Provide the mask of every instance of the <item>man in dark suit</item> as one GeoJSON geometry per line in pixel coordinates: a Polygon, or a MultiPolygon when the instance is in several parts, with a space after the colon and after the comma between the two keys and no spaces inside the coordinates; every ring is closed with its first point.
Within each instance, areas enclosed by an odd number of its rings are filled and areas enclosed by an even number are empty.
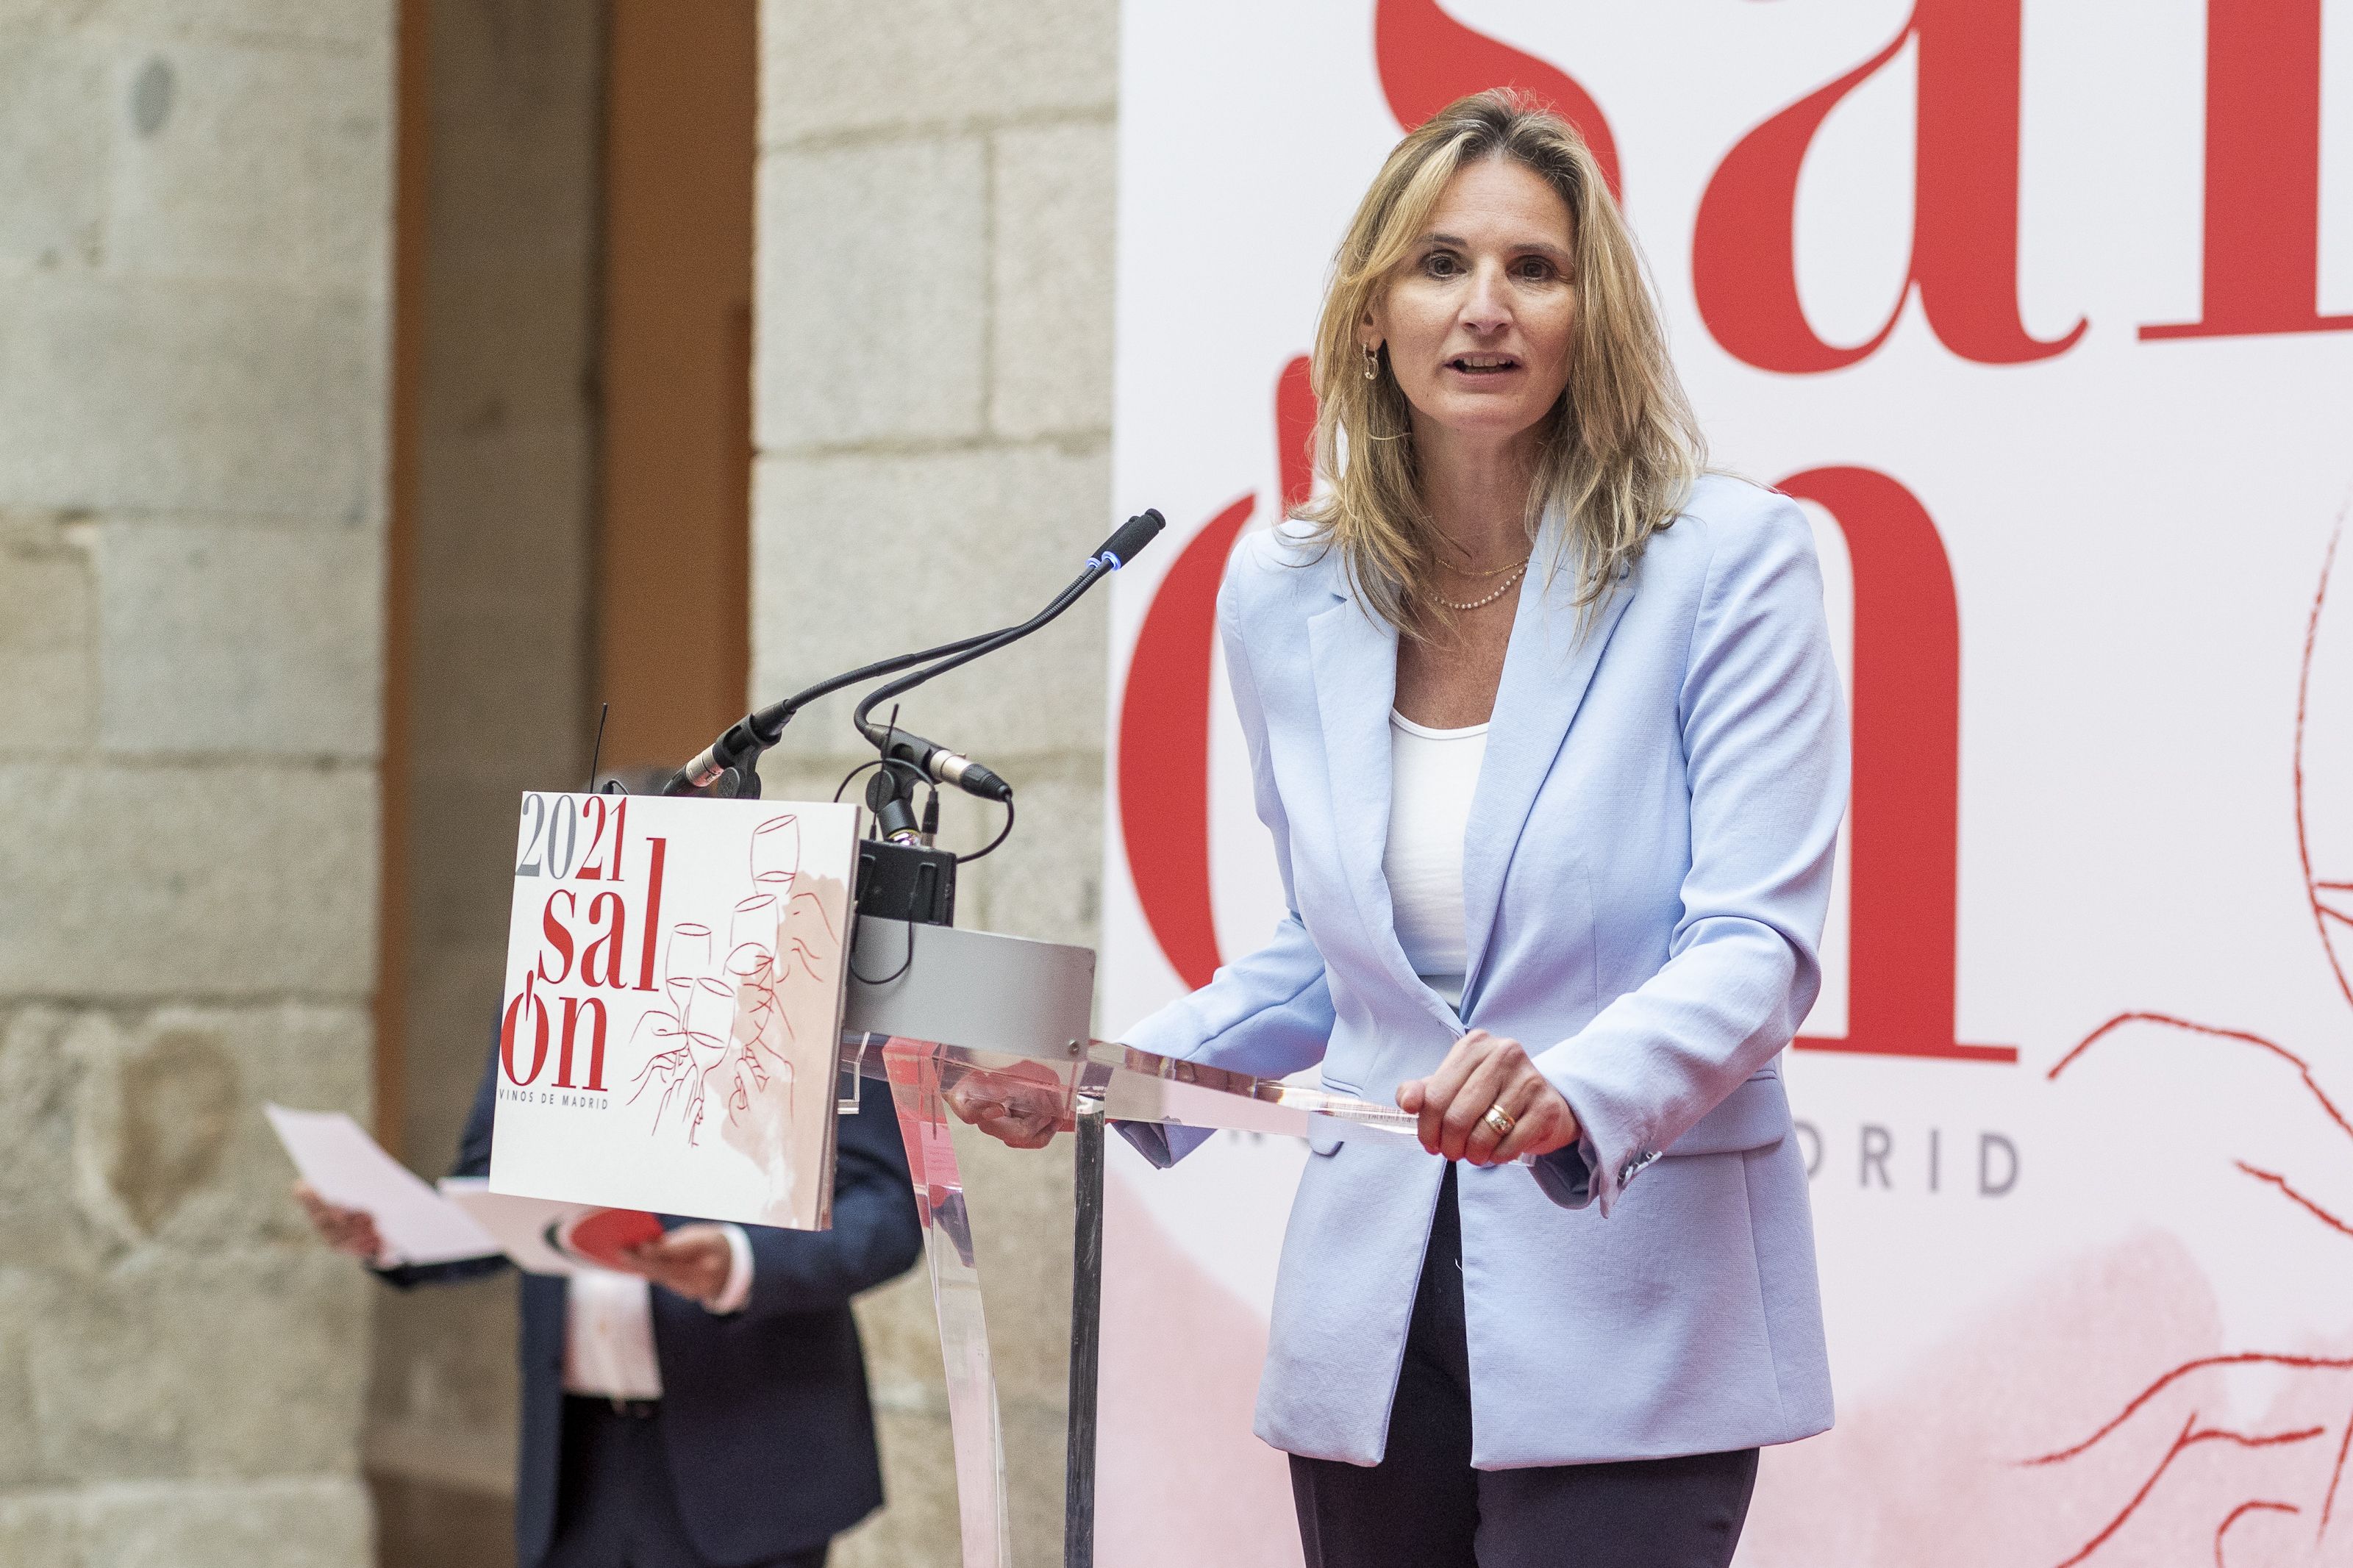
{"type": "MultiPolygon", "coordinates": [[[[809,1233],[662,1218],[666,1235],[628,1255],[644,1275],[523,1276],[521,1293],[522,1425],[516,1502],[519,1568],[819,1568],[831,1538],[881,1505],[880,1461],[851,1298],[904,1272],[923,1246],[903,1148],[887,1092],[869,1084],[859,1112],[839,1119],[831,1230],[809,1233]]],[[[329,1205],[298,1183],[297,1195],[329,1244],[374,1263],[383,1249],[369,1215],[329,1205]]],[[[454,1175],[488,1174],[497,1069],[495,1046],[460,1142],[454,1175]]],[[[499,1258],[376,1270],[400,1288],[482,1276],[507,1266],[499,1258]]]]}

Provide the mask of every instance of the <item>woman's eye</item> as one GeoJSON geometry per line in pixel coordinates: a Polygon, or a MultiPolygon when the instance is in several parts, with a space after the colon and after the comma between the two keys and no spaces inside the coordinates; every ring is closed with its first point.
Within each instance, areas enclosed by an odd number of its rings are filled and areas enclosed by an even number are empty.
{"type": "Polygon", "coordinates": [[[1547,279],[1553,276],[1553,269],[1550,263],[1540,258],[1531,258],[1523,260],[1514,270],[1524,280],[1539,281],[1547,279]]]}
{"type": "Polygon", "coordinates": [[[1457,275],[1461,269],[1458,258],[1448,253],[1433,253],[1424,260],[1424,270],[1433,277],[1446,278],[1457,275]]]}

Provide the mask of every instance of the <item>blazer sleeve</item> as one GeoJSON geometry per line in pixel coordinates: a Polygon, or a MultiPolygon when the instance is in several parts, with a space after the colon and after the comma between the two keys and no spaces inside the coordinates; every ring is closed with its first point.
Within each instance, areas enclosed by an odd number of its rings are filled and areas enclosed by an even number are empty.
{"type": "MultiPolygon", "coordinates": [[[[1324,961],[1297,911],[1287,816],[1279,793],[1269,751],[1266,719],[1240,616],[1240,574],[1253,569],[1245,548],[1219,597],[1219,625],[1231,689],[1251,761],[1255,810],[1271,835],[1287,908],[1268,943],[1218,970],[1209,984],[1167,1005],[1127,1031],[1124,1042],[1135,1048],[1263,1077],[1282,1077],[1323,1059],[1335,1020],[1324,961]]],[[[1166,1167],[1207,1139],[1207,1130],[1125,1123],[1119,1129],[1154,1164],[1166,1167]]]]}
{"type": "Polygon", "coordinates": [[[906,1159],[890,1093],[871,1081],[864,1086],[860,1111],[839,1121],[831,1229],[803,1232],[747,1225],[743,1227],[753,1252],[752,1292],[740,1315],[748,1318],[768,1318],[839,1308],[857,1295],[904,1273],[921,1255],[922,1237],[906,1159]]]}
{"type": "Polygon", "coordinates": [[[1831,655],[1810,528],[1798,506],[1776,495],[1764,517],[1710,531],[1715,535],[1685,663],[1678,711],[1690,797],[1691,856],[1667,962],[1649,981],[1613,1001],[1578,1033],[1537,1055],[1536,1068],[1567,1099],[1582,1128],[1579,1144],[1538,1164],[1539,1182],[1557,1202],[1598,1201],[1607,1215],[1628,1180],[1788,1044],[1820,987],[1818,954],[1848,775],[1845,710],[1831,655]]]}
{"type": "MultiPolygon", "coordinates": [[[[459,1140],[457,1159],[448,1174],[460,1178],[488,1175],[494,1114],[497,1063],[497,1030],[493,1026],[490,1054],[459,1140]]],[[[388,1283],[404,1289],[421,1284],[452,1283],[498,1274],[512,1266],[503,1254],[432,1265],[403,1265],[372,1270],[388,1283]]]]}

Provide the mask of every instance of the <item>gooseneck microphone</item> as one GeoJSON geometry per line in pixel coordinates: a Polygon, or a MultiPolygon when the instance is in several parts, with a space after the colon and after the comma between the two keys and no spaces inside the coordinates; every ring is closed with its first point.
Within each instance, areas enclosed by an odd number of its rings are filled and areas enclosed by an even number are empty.
{"type": "Polygon", "coordinates": [[[909,763],[934,784],[948,784],[1000,803],[1011,800],[1012,787],[989,770],[955,752],[892,725],[877,725],[870,716],[874,708],[942,675],[1029,636],[1057,618],[1102,578],[1135,558],[1166,525],[1158,510],[1146,510],[1124,521],[1087,561],[1082,574],[1042,609],[1025,623],[923,657],[937,659],[867,694],[856,707],[853,721],[886,761],[885,773],[895,772],[890,763],[909,763]]]}
{"type": "MultiPolygon", "coordinates": [[[[828,678],[765,708],[747,713],[665,782],[659,793],[671,796],[719,784],[733,771],[739,793],[757,794],[755,765],[759,753],[774,746],[800,709],[828,694],[935,660],[955,660],[920,672],[903,689],[1038,629],[1062,612],[1103,575],[1132,560],[1166,524],[1158,510],[1146,510],[1124,522],[1087,562],[1085,571],[1037,616],[1019,626],[979,634],[929,648],[887,658],[828,678]]],[[[886,731],[866,721],[864,704],[859,713],[860,731],[891,759],[884,771],[897,772],[893,763],[913,766],[934,783],[952,785],[997,802],[1010,801],[1011,787],[988,769],[941,745],[899,731],[886,731]]]]}

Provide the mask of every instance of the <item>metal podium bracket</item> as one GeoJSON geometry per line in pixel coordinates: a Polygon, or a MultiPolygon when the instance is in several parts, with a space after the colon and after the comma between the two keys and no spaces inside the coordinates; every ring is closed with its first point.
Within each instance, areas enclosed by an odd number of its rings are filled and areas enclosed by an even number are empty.
{"type": "Polygon", "coordinates": [[[1066,1443],[1065,1568],[1092,1568],[1103,1267],[1105,1103],[1101,1095],[1082,1091],[1076,1096],[1074,1121],[1075,1209],[1072,1261],[1072,1298],[1066,1443]]]}
{"type": "Polygon", "coordinates": [[[855,925],[843,1029],[928,1041],[1030,1058],[1076,1057],[1091,1038],[1096,956],[1087,948],[861,915],[855,925]]]}

